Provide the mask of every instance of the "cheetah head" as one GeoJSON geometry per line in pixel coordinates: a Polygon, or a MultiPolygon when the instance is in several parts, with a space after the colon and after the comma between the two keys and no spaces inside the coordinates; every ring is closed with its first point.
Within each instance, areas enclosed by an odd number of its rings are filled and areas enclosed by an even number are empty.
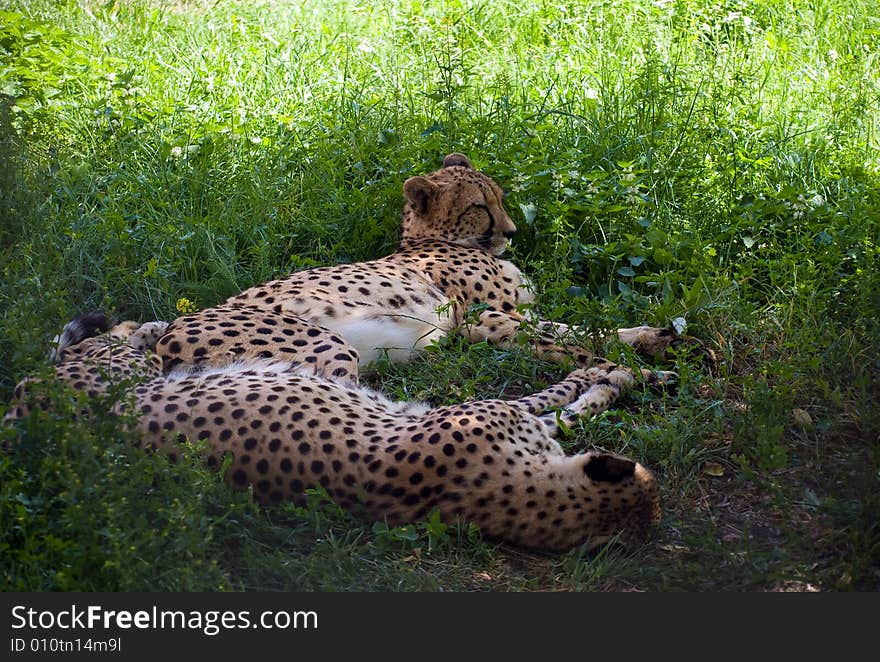
{"type": "Polygon", "coordinates": [[[616,533],[622,533],[622,540],[639,540],[653,527],[660,523],[661,507],[658,482],[651,471],[642,465],[628,458],[611,453],[590,452],[576,457],[583,474],[583,493],[589,506],[597,508],[593,545],[604,543],[616,533]]]}
{"type": "Polygon", "coordinates": [[[404,184],[403,190],[407,201],[404,211],[402,227],[403,240],[439,239],[461,245],[480,249],[494,255],[501,255],[505,250],[517,229],[502,204],[503,191],[492,179],[475,169],[463,154],[450,154],[445,157],[442,169],[427,175],[411,177],[404,184]]]}

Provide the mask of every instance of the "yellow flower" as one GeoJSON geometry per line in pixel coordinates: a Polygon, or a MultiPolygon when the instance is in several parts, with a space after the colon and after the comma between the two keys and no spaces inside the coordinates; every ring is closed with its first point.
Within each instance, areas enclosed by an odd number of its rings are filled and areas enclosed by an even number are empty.
{"type": "Polygon", "coordinates": [[[194,303],[187,298],[182,297],[177,300],[176,306],[176,310],[180,313],[186,314],[187,313],[191,313],[196,311],[196,307],[194,303]]]}

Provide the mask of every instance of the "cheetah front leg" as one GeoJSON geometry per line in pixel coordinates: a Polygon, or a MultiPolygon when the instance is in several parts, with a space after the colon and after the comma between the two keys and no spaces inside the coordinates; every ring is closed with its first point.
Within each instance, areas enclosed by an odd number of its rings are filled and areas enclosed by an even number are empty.
{"type": "Polygon", "coordinates": [[[616,401],[619,396],[635,384],[635,379],[632,369],[608,363],[606,366],[575,370],[562,381],[538,393],[510,402],[511,406],[519,408],[539,417],[552,438],[557,436],[560,430],[560,422],[568,426],[575,424],[582,416],[595,415],[606,410],[616,401]],[[553,408],[560,408],[559,412],[546,413],[553,408]]]}
{"type": "Polygon", "coordinates": [[[561,429],[560,423],[570,427],[576,424],[580,418],[596,415],[607,410],[621,395],[636,383],[632,371],[618,366],[603,375],[601,369],[595,368],[588,369],[592,382],[586,390],[574,402],[562,408],[559,413],[543,414],[540,418],[551,437],[557,437],[561,429]]]}
{"type": "MultiPolygon", "coordinates": [[[[515,346],[517,335],[522,331],[527,331],[530,343],[536,356],[553,363],[562,363],[567,360],[571,360],[585,367],[593,367],[607,371],[621,368],[607,359],[596,356],[581,345],[566,342],[563,332],[551,336],[551,331],[570,331],[567,325],[544,321],[532,324],[505,313],[488,309],[481,313],[476,323],[462,325],[461,332],[473,342],[485,341],[493,345],[504,348],[515,346]],[[535,337],[534,329],[538,329],[541,333],[535,337]]],[[[648,384],[654,386],[670,384],[676,380],[676,373],[667,371],[640,369],[642,379],[648,384]]]]}
{"type": "Polygon", "coordinates": [[[169,322],[159,321],[143,323],[127,337],[127,344],[136,349],[143,351],[155,351],[157,342],[166,332],[169,326],[169,322]]]}
{"type": "Polygon", "coordinates": [[[510,402],[509,404],[534,415],[541,415],[554,408],[566,407],[577,401],[591,389],[597,385],[603,385],[605,382],[629,386],[635,382],[631,369],[608,363],[606,366],[600,367],[585,368],[574,370],[561,381],[539,392],[510,402]]]}
{"type": "MultiPolygon", "coordinates": [[[[662,328],[643,325],[641,326],[617,329],[615,333],[619,341],[630,346],[641,356],[650,360],[659,359],[667,362],[674,358],[673,353],[680,349],[686,349],[692,354],[701,358],[710,369],[716,364],[715,353],[701,341],[694,337],[681,335],[671,328],[662,328]]],[[[585,333],[582,329],[562,323],[540,320],[535,325],[547,338],[553,338],[562,343],[568,345],[565,339],[575,337],[579,333],[585,333]]],[[[608,339],[603,336],[599,336],[600,342],[608,339]]],[[[595,338],[593,334],[588,334],[588,338],[595,338]]]]}
{"type": "Polygon", "coordinates": [[[579,345],[566,343],[562,337],[554,337],[546,332],[542,323],[533,326],[522,319],[506,313],[494,310],[486,310],[481,312],[475,323],[464,323],[460,328],[460,332],[472,342],[484,341],[501,348],[509,348],[515,346],[520,332],[525,331],[528,335],[529,341],[536,356],[555,363],[561,363],[568,358],[583,366],[602,366],[610,364],[607,360],[595,357],[590,351],[579,345]],[[532,331],[537,328],[542,332],[536,336],[532,331]]]}
{"type": "Polygon", "coordinates": [[[618,340],[632,347],[641,355],[648,358],[658,357],[663,360],[669,360],[673,358],[673,351],[680,349],[687,349],[691,354],[701,357],[710,368],[716,363],[715,355],[713,351],[697,338],[690,336],[682,336],[670,328],[661,328],[646,326],[640,326],[629,328],[622,328],[617,330],[618,340]]]}

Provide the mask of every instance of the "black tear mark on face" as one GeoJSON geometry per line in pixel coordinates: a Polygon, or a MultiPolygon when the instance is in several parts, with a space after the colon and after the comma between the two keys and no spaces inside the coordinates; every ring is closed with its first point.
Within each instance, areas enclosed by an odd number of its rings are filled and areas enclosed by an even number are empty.
{"type": "Polygon", "coordinates": [[[608,454],[597,454],[589,457],[584,467],[585,474],[592,480],[598,482],[609,482],[614,483],[619,482],[634,475],[636,462],[619,456],[608,454]]]}

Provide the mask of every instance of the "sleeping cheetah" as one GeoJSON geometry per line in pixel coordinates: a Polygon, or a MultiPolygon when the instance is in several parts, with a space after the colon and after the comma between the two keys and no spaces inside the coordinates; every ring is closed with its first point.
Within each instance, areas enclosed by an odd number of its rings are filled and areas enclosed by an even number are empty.
{"type": "MultiPolygon", "coordinates": [[[[231,311],[244,307],[261,312],[265,321],[274,318],[279,326],[283,321],[298,333],[311,332],[322,347],[333,340],[332,352],[344,365],[323,367],[328,355],[317,357],[315,347],[302,347],[296,356],[273,356],[279,359],[319,361],[314,370],[322,376],[341,368],[357,379],[350,362],[342,357],[346,352],[362,366],[385,354],[393,360],[404,360],[447,333],[459,333],[474,341],[485,341],[501,347],[511,346],[525,327],[537,356],[557,362],[569,357],[584,366],[611,366],[608,361],[593,356],[587,349],[571,341],[571,329],[563,324],[533,319],[522,309],[534,301],[528,280],[513,263],[499,258],[517,229],[502,205],[502,191],[494,181],[474,169],[465,155],[449,154],[438,172],[409,178],[402,187],[407,201],[403,212],[401,245],[397,252],[378,260],[304,270],[250,289],[219,305],[174,321],[156,348],[168,368],[198,359],[220,364],[225,361],[200,334],[215,338],[218,320],[230,317],[231,311]],[[473,322],[468,312],[475,306],[478,312],[473,322]],[[343,349],[334,342],[340,339],[349,349],[343,349]]],[[[661,355],[684,340],[670,330],[642,326],[618,330],[618,338],[650,356],[661,355]]],[[[644,379],[661,382],[671,374],[642,371],[644,379]]]]}
{"type": "MultiPolygon", "coordinates": [[[[546,550],[561,550],[584,543],[594,547],[621,533],[625,539],[642,535],[660,516],[658,485],[650,470],[631,460],[614,454],[591,452],[567,457],[555,439],[561,423],[572,424],[581,416],[602,411],[635,380],[630,370],[609,365],[575,370],[559,383],[539,393],[513,401],[487,400],[431,409],[422,403],[394,402],[343,377],[342,383],[316,376],[311,365],[254,361],[201,370],[177,371],[134,387],[134,399],[116,405],[121,413],[132,407],[145,447],[161,449],[176,460],[176,444],[185,438],[205,443],[205,462],[218,468],[227,453],[233,457],[225,478],[235,489],[251,488],[259,502],[272,505],[287,499],[302,503],[307,489],[322,486],[335,501],[358,516],[397,525],[420,520],[436,508],[444,520],[472,522],[490,539],[546,550]]],[[[126,323],[128,343],[108,342],[105,335],[79,342],[101,347],[101,361],[109,359],[128,369],[156,370],[155,356],[130,344],[131,337],[153,336],[153,325],[139,334],[135,324],[126,323]]],[[[78,381],[93,355],[75,345],[61,350],[57,378],[78,381]]],[[[13,406],[6,420],[23,416],[28,412],[13,406]]],[[[108,383],[96,378],[88,387],[97,390],[108,383]]]]}

